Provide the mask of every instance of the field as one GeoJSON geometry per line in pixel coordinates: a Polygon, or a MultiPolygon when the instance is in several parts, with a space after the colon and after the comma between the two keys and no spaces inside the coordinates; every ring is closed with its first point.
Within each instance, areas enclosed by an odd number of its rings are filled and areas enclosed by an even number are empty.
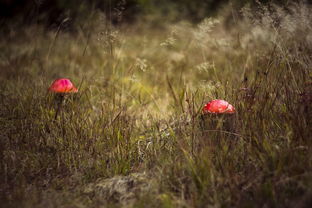
{"type": "Polygon", "coordinates": [[[145,19],[131,25],[112,26],[102,13],[95,13],[69,30],[66,19],[56,28],[48,29],[40,25],[21,27],[13,24],[8,26],[0,39],[0,197],[1,207],[220,207],[312,207],[312,141],[311,128],[312,108],[312,7],[302,4],[295,4],[287,8],[261,6],[255,11],[247,7],[242,9],[240,18],[227,7],[216,18],[208,18],[197,24],[181,21],[174,23],[152,23],[145,19]],[[47,89],[56,78],[69,78],[80,91],[66,96],[59,115],[55,118],[58,97],[47,89]],[[212,115],[203,115],[202,108],[209,100],[223,99],[235,106],[236,114],[212,115]],[[230,24],[225,14],[232,16],[230,24]]]}

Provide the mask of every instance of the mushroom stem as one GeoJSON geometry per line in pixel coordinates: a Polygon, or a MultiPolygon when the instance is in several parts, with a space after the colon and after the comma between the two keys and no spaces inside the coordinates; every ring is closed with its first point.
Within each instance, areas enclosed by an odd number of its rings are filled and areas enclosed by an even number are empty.
{"type": "Polygon", "coordinates": [[[58,101],[57,104],[57,110],[56,111],[54,120],[57,120],[58,115],[61,110],[64,99],[65,96],[62,94],[60,95],[58,95],[57,100],[58,101]]]}

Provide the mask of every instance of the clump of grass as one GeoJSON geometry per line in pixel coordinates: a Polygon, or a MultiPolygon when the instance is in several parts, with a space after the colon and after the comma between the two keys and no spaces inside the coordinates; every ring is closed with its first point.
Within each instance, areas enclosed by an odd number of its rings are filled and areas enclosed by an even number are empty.
{"type": "MultiPolygon", "coordinates": [[[[232,28],[225,29],[223,20],[206,19],[196,27],[184,22],[167,26],[166,34],[160,31],[142,28],[143,34],[136,31],[139,26],[107,29],[100,18],[87,27],[92,33],[81,28],[75,35],[60,31],[44,33],[40,27],[21,29],[23,36],[16,34],[0,41],[0,49],[5,52],[1,55],[0,99],[1,147],[1,201],[8,206],[41,206],[45,203],[61,205],[101,206],[92,197],[83,195],[80,190],[84,185],[101,177],[107,178],[139,172],[147,172],[158,184],[157,189],[139,196],[133,207],[150,205],[157,207],[193,207],[214,206],[237,207],[250,206],[263,207],[307,206],[311,201],[311,130],[311,60],[311,9],[308,5],[294,4],[286,9],[274,6],[267,7],[260,5],[254,14],[247,6],[243,11],[243,18],[232,28]],[[58,119],[54,120],[53,96],[46,92],[50,82],[59,77],[70,77],[79,87],[79,93],[71,96],[58,119]],[[237,113],[230,117],[201,119],[202,106],[205,102],[216,98],[228,100],[236,107],[237,113]],[[53,199],[62,194],[62,199],[56,203],[53,199]],[[34,40],[32,33],[33,29],[38,32],[34,40]]],[[[119,202],[111,202],[113,206],[119,206],[119,202]]]]}

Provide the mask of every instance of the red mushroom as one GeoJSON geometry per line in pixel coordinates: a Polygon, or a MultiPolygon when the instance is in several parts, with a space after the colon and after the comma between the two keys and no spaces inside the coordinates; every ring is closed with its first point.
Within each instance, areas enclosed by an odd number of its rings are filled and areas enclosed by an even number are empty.
{"type": "Polygon", "coordinates": [[[50,91],[57,93],[74,93],[78,92],[78,90],[72,83],[69,79],[62,78],[54,81],[49,88],[50,91]]]}
{"type": "Polygon", "coordinates": [[[226,130],[226,131],[230,132],[235,131],[235,116],[232,116],[236,111],[234,107],[226,101],[224,100],[217,99],[209,102],[204,106],[202,110],[203,112],[200,117],[201,118],[201,122],[200,124],[203,129],[209,128],[226,130]]]}
{"type": "Polygon", "coordinates": [[[235,108],[230,104],[227,101],[223,100],[216,99],[209,102],[203,107],[203,111],[206,115],[208,113],[219,114],[231,114],[235,113],[235,108]]]}
{"type": "Polygon", "coordinates": [[[63,78],[62,78],[54,81],[48,89],[50,91],[57,94],[58,107],[55,115],[55,119],[57,119],[58,114],[61,108],[62,104],[64,100],[65,95],[71,93],[77,93],[78,91],[78,90],[69,79],[63,78]]]}

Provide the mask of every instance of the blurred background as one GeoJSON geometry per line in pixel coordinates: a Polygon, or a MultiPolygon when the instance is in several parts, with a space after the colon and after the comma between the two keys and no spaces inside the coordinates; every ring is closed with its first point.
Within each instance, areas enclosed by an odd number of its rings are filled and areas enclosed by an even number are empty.
{"type": "Polygon", "coordinates": [[[173,22],[186,19],[195,23],[200,22],[204,17],[216,15],[218,11],[224,9],[225,5],[230,5],[233,10],[237,11],[246,4],[250,4],[251,7],[255,6],[260,2],[263,4],[271,3],[273,2],[280,5],[285,5],[296,2],[295,1],[283,0],[276,0],[272,1],[266,0],[257,1],[251,0],[182,0],[178,1],[174,0],[91,0],[87,1],[67,0],[0,0],[0,26],[2,27],[13,22],[17,23],[26,24],[38,23],[50,26],[61,23],[65,19],[71,20],[69,22],[74,22],[82,20],[88,17],[92,12],[97,11],[105,13],[114,24],[129,23],[134,22],[140,17],[145,16],[153,17],[154,20],[157,17],[162,19],[162,21],[173,22]]]}

